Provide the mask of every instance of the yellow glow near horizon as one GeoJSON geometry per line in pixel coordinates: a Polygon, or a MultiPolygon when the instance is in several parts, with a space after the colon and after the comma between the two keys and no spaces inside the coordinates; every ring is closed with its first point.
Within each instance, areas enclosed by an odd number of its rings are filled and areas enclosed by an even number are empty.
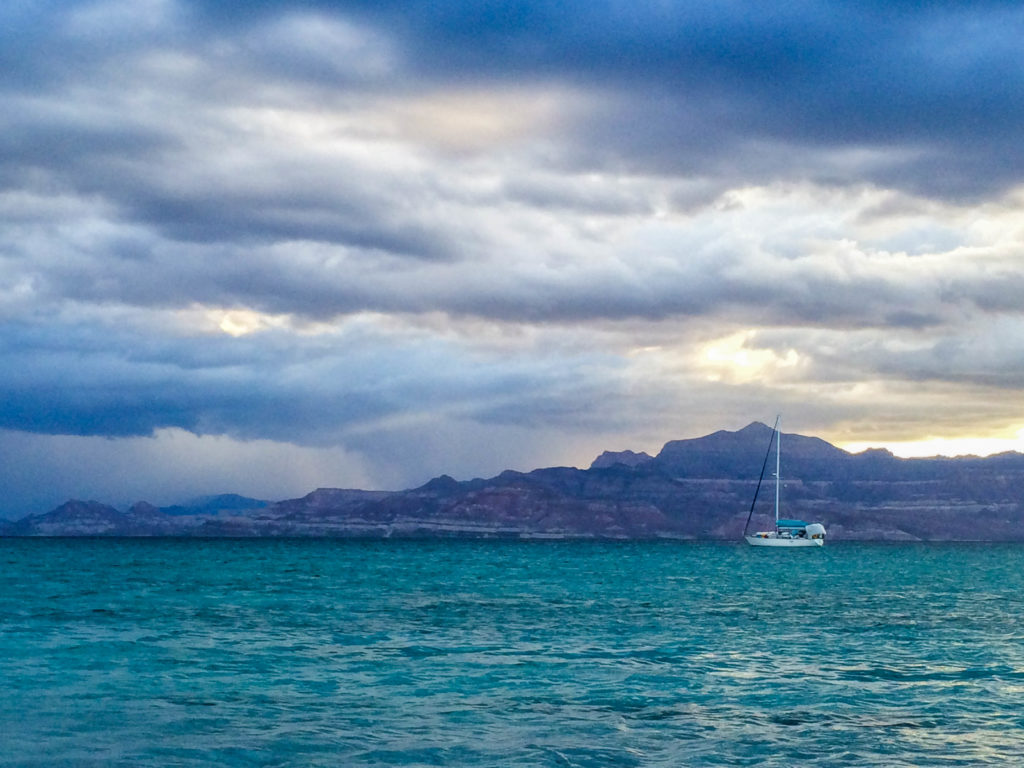
{"type": "Polygon", "coordinates": [[[1017,438],[939,438],[935,437],[919,440],[880,442],[854,442],[838,445],[845,450],[856,454],[870,448],[883,448],[902,458],[942,456],[985,456],[1012,451],[1024,453],[1024,429],[1017,431],[1017,438]]]}

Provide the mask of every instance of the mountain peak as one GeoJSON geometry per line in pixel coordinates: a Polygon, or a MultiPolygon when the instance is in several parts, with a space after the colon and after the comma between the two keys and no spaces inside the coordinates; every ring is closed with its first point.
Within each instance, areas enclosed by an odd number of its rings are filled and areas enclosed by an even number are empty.
{"type": "Polygon", "coordinates": [[[113,507],[94,501],[69,500],[52,511],[26,518],[24,522],[41,535],[101,535],[113,533],[121,529],[126,521],[126,516],[113,507]]]}
{"type": "Polygon", "coordinates": [[[730,434],[747,438],[758,437],[762,437],[766,438],[770,435],[774,433],[774,428],[760,421],[755,421],[734,432],[729,432],[724,430],[714,433],[715,435],[724,434],[730,434]]]}
{"type": "MultiPolygon", "coordinates": [[[[773,428],[756,421],[736,431],[723,430],[695,439],[670,441],[655,458],[634,451],[606,452],[596,461],[597,471],[555,466],[526,473],[508,470],[492,478],[459,482],[444,474],[417,489],[394,492],[321,488],[302,498],[273,503],[257,512],[176,514],[140,501],[126,513],[94,501],[70,500],[51,512],[0,525],[1,536],[280,536],[594,538],[737,538],[749,511],[754,489],[772,442],[773,428]],[[622,460],[638,462],[633,469],[622,460]]],[[[783,433],[781,440],[783,498],[787,516],[822,521],[837,538],[1024,540],[1019,521],[1024,488],[1024,455],[1011,453],[989,458],[898,459],[883,449],[852,455],[818,438],[783,433]]],[[[211,498],[207,506],[251,505],[256,501],[229,496],[211,498]]],[[[770,520],[770,511],[754,509],[755,520],[770,520]]]]}
{"type": "MultiPolygon", "coordinates": [[[[721,430],[703,437],[669,441],[654,460],[656,464],[676,474],[707,473],[709,477],[734,474],[739,467],[749,467],[754,474],[760,469],[767,451],[772,444],[773,428],[761,422],[755,421],[736,431],[721,430]]],[[[810,462],[816,464],[831,462],[851,455],[819,438],[783,432],[781,436],[782,455],[789,459],[790,472],[810,462]]]]}
{"type": "Polygon", "coordinates": [[[428,492],[444,494],[455,492],[461,487],[459,482],[447,474],[443,474],[432,479],[416,490],[422,492],[428,492]]]}
{"type": "Polygon", "coordinates": [[[127,513],[129,517],[144,518],[152,518],[161,517],[165,514],[159,508],[145,501],[139,501],[130,507],[127,513]]]}
{"type": "Polygon", "coordinates": [[[617,465],[623,465],[629,467],[634,467],[652,460],[654,458],[645,452],[635,452],[631,450],[626,450],[617,452],[605,451],[591,463],[590,469],[599,469],[608,468],[617,465]]]}

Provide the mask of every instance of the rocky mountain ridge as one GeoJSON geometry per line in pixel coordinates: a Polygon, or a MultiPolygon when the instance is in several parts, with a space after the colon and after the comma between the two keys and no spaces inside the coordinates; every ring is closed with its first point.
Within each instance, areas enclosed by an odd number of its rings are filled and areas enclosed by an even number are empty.
{"type": "MultiPolygon", "coordinates": [[[[124,512],[95,502],[70,501],[50,512],[0,524],[0,536],[248,536],[559,538],[622,539],[739,539],[772,435],[771,427],[756,422],[736,432],[720,431],[700,438],[671,441],[655,456],[629,451],[603,453],[588,469],[553,467],[524,472],[506,471],[493,478],[457,481],[445,474],[416,489],[394,492],[320,488],[302,498],[270,503],[228,495],[191,507],[156,508],[142,501],[124,512]]],[[[1024,540],[1024,455],[1013,453],[987,457],[900,459],[881,449],[852,455],[816,437],[783,434],[783,515],[824,523],[832,540],[1024,540]]],[[[773,493],[763,491],[749,523],[752,530],[771,524],[773,493]]]]}

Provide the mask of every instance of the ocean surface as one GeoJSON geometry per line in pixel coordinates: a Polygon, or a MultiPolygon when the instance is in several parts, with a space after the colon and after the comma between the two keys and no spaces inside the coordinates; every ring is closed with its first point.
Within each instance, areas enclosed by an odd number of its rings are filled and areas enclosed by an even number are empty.
{"type": "Polygon", "coordinates": [[[1024,765],[1024,545],[831,543],[822,550],[768,550],[727,543],[413,542],[408,541],[0,539],[0,766],[933,766],[1024,765]]]}

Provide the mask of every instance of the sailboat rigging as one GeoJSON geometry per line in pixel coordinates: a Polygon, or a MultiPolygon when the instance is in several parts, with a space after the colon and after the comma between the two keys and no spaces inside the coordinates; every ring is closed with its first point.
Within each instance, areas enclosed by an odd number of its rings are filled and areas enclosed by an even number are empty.
{"type": "Polygon", "coordinates": [[[744,529],[744,537],[748,544],[755,546],[794,547],[823,546],[826,534],[824,526],[819,523],[807,523],[801,520],[787,519],[779,519],[781,475],[781,433],[779,429],[780,416],[777,416],[769,445],[744,529]],[[763,480],[773,444],[775,448],[776,465],[775,470],[775,528],[771,531],[760,531],[751,535],[746,534],[763,480]]]}

